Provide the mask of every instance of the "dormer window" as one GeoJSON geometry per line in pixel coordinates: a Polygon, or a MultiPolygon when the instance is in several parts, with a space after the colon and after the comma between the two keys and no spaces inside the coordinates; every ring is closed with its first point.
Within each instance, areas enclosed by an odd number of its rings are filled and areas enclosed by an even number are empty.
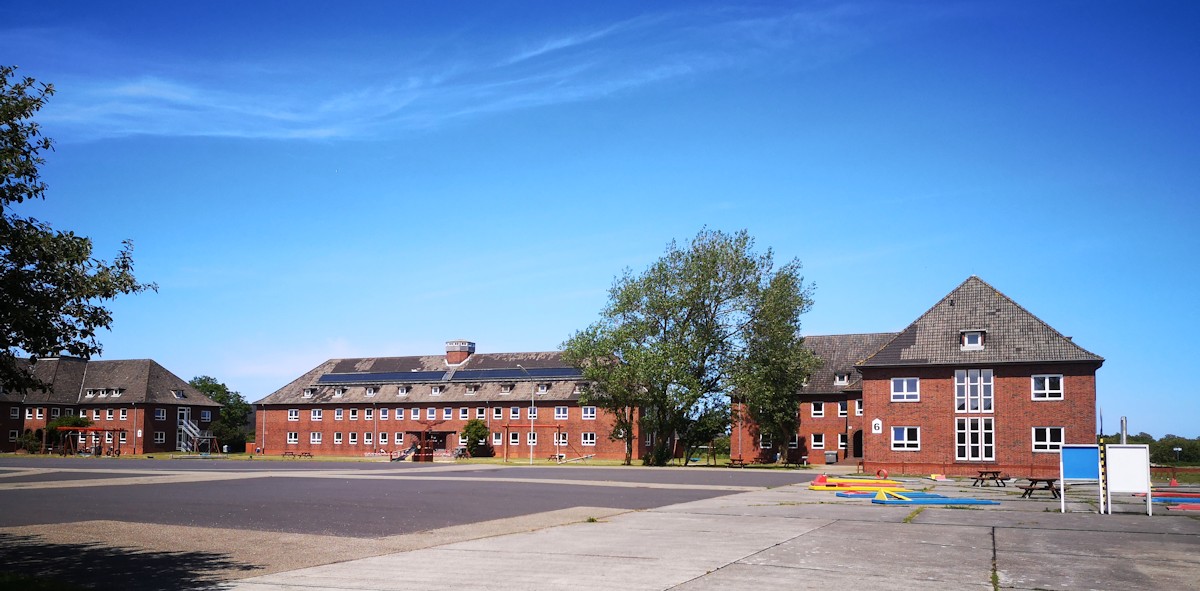
{"type": "Polygon", "coordinates": [[[173,396],[177,399],[182,399],[186,397],[183,390],[179,389],[181,390],[172,390],[172,392],[173,396]]]}
{"type": "Polygon", "coordinates": [[[116,398],[114,397],[119,397],[122,395],[123,391],[122,389],[113,389],[111,390],[110,391],[110,396],[116,398]]]}
{"type": "Polygon", "coordinates": [[[314,396],[315,392],[315,388],[306,388],[303,392],[303,397],[306,398],[311,398],[314,396]]]}
{"type": "Polygon", "coordinates": [[[397,395],[400,396],[407,396],[409,393],[409,387],[407,386],[399,386],[398,388],[397,395]]]}
{"type": "Polygon", "coordinates": [[[333,395],[335,398],[339,397],[343,397],[345,393],[345,389],[343,388],[336,388],[334,391],[333,395]]]}
{"type": "Polygon", "coordinates": [[[514,384],[502,384],[500,389],[501,394],[510,394],[514,388],[514,384]]]}
{"type": "Polygon", "coordinates": [[[550,384],[546,383],[540,383],[542,384],[538,384],[538,390],[537,388],[538,393],[544,393],[548,392],[550,388],[550,384]]]}
{"type": "Polygon", "coordinates": [[[95,397],[95,391],[92,389],[88,389],[85,393],[85,397],[90,398],[95,397]]]}
{"type": "Polygon", "coordinates": [[[468,385],[466,388],[466,395],[476,395],[480,389],[479,385],[468,385]]]}
{"type": "Polygon", "coordinates": [[[574,389],[573,393],[576,394],[581,394],[586,386],[586,384],[584,383],[577,383],[574,385],[574,389]]]}
{"type": "Polygon", "coordinates": [[[841,372],[835,374],[834,385],[848,385],[849,381],[849,373],[839,373],[841,372]]]}
{"type": "Polygon", "coordinates": [[[438,385],[436,385],[431,387],[431,395],[440,395],[442,392],[442,386],[438,385]]]}
{"type": "Polygon", "coordinates": [[[367,388],[366,389],[366,397],[374,397],[377,393],[377,389],[374,387],[369,387],[367,388]]]}
{"type": "Polygon", "coordinates": [[[103,389],[98,390],[98,397],[103,398],[103,397],[107,397],[108,393],[108,391],[103,389]]]}
{"type": "Polygon", "coordinates": [[[965,351],[972,350],[984,350],[985,332],[981,330],[969,330],[967,331],[962,331],[960,339],[961,350],[965,351]]]}

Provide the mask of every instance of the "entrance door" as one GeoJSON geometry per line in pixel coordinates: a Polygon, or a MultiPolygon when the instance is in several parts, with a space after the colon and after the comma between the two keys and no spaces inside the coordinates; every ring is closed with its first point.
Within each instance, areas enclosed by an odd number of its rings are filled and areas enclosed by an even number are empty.
{"type": "Polygon", "coordinates": [[[189,444],[188,435],[182,426],[190,421],[190,407],[177,407],[176,451],[189,451],[189,444]]]}
{"type": "Polygon", "coordinates": [[[852,439],[852,448],[853,456],[857,458],[863,458],[863,432],[861,429],[854,432],[852,439]]]}

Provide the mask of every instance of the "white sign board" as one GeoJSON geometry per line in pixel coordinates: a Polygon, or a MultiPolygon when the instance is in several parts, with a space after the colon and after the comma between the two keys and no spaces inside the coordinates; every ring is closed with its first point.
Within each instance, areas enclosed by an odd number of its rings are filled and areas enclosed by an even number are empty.
{"type": "Polygon", "coordinates": [[[1108,510],[1110,515],[1112,510],[1111,499],[1112,493],[1132,493],[1145,494],[1148,515],[1152,515],[1152,498],[1150,474],[1149,445],[1144,444],[1110,444],[1105,446],[1105,472],[1107,480],[1108,510]]]}
{"type": "Polygon", "coordinates": [[[876,418],[872,422],[871,426],[871,430],[873,434],[881,434],[883,431],[883,425],[881,419],[876,418]]]}

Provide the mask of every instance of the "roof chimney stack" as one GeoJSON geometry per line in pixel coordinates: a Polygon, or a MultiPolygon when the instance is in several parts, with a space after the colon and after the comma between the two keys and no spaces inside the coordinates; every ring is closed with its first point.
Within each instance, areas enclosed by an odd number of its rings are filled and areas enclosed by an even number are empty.
{"type": "Polygon", "coordinates": [[[446,363],[449,365],[458,365],[466,361],[475,351],[475,343],[467,340],[452,340],[446,342],[446,363]]]}

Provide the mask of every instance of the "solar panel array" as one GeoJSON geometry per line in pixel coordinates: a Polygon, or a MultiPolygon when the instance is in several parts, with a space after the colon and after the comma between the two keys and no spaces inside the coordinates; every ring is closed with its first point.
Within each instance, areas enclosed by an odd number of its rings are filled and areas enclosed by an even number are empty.
{"type": "Polygon", "coordinates": [[[319,376],[318,383],[329,384],[369,383],[422,382],[441,381],[447,372],[441,371],[424,371],[420,372],[375,372],[327,374],[319,376]]]}

